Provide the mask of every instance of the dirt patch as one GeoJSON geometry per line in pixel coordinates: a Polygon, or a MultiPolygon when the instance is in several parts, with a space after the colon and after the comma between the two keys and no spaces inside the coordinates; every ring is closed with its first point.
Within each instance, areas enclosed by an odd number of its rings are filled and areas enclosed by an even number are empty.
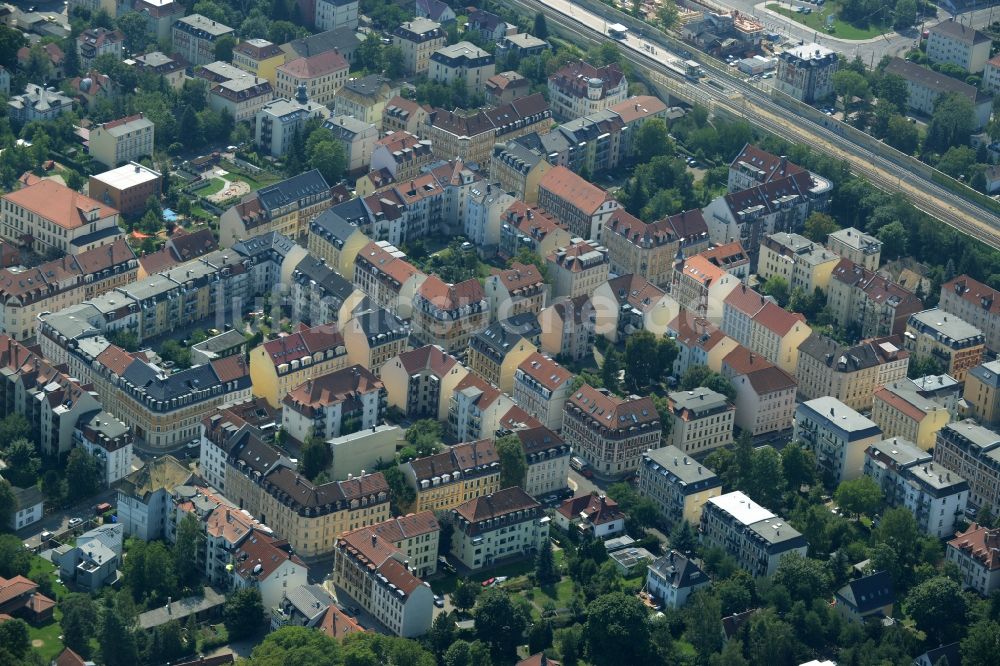
{"type": "Polygon", "coordinates": [[[251,190],[250,185],[242,181],[230,181],[225,188],[218,192],[207,197],[207,200],[213,203],[217,203],[248,194],[251,190]]]}
{"type": "Polygon", "coordinates": [[[39,648],[44,646],[44,641],[43,641],[39,639],[33,639],[31,642],[32,647],[37,648],[39,648]]]}

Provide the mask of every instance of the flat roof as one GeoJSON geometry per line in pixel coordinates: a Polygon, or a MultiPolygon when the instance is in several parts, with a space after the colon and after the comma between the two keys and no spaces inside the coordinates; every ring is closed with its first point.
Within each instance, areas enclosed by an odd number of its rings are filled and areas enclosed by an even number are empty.
{"type": "Polygon", "coordinates": [[[717,475],[710,469],[692,458],[673,445],[669,445],[647,451],[643,455],[650,465],[655,466],[653,471],[660,471],[669,476],[674,476],[683,484],[691,484],[718,479],[717,475]]]}
{"type": "Polygon", "coordinates": [[[982,332],[979,328],[952,314],[947,313],[939,308],[933,308],[911,315],[911,320],[918,322],[930,329],[955,341],[959,341],[982,336],[982,332]]]}
{"type": "Polygon", "coordinates": [[[777,518],[772,512],[756,503],[740,491],[735,491],[709,499],[708,502],[731,515],[736,520],[746,526],[750,526],[761,521],[777,518]]]}
{"type": "Polygon", "coordinates": [[[818,417],[836,425],[840,429],[851,433],[874,429],[879,430],[879,426],[874,422],[834,397],[825,396],[807,401],[801,404],[798,409],[807,409],[813,411],[818,417]]]}
{"type": "Polygon", "coordinates": [[[138,163],[130,162],[129,164],[91,176],[92,179],[118,189],[126,189],[161,178],[161,174],[138,163]]]}

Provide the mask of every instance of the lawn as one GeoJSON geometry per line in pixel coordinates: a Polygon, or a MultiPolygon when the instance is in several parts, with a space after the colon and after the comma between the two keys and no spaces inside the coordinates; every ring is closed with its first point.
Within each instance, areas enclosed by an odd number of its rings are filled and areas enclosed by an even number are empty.
{"type": "Polygon", "coordinates": [[[540,610],[544,610],[545,605],[551,602],[556,609],[563,608],[568,608],[574,596],[574,584],[571,579],[566,578],[555,585],[550,585],[531,589],[533,594],[532,603],[540,610]]]}
{"type": "MultiPolygon", "coordinates": [[[[57,606],[54,612],[54,620],[46,625],[38,627],[29,624],[29,635],[32,642],[33,649],[40,654],[46,664],[56,658],[64,647],[60,638],[62,632],[60,622],[62,615],[61,611],[57,606]]],[[[60,600],[69,592],[65,585],[57,581],[56,568],[51,562],[37,556],[32,559],[28,578],[39,583],[48,577],[51,591],[56,600],[60,600]]]]}
{"type": "Polygon", "coordinates": [[[836,15],[840,6],[834,2],[828,2],[825,6],[808,14],[799,13],[785,5],[776,3],[766,4],[767,8],[791,19],[816,31],[834,35],[839,38],[847,40],[864,40],[879,36],[882,32],[892,31],[891,25],[870,25],[865,28],[860,28],[838,18],[834,19],[834,29],[831,33],[827,28],[827,16],[836,15]]]}
{"type": "Polygon", "coordinates": [[[198,190],[197,189],[197,194],[204,197],[210,196],[219,192],[225,187],[226,183],[222,178],[212,178],[207,186],[198,190]]]}

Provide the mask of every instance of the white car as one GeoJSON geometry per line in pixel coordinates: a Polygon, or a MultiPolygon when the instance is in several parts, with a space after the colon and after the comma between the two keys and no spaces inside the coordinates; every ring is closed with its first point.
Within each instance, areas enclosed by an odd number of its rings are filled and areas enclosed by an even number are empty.
{"type": "Polygon", "coordinates": [[[75,517],[71,518],[68,522],[69,527],[75,527],[79,525],[83,522],[81,518],[75,517]]]}

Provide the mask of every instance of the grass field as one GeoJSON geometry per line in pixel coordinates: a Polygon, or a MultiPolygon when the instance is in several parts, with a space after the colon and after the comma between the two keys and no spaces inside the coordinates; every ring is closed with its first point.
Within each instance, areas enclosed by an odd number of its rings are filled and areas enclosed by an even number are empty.
{"type": "Polygon", "coordinates": [[[226,184],[224,180],[220,178],[212,178],[207,186],[201,189],[197,190],[197,194],[204,197],[208,197],[221,191],[226,184]]]}
{"type": "Polygon", "coordinates": [[[792,9],[786,4],[771,3],[766,5],[767,8],[789,18],[794,21],[823,34],[831,34],[841,39],[850,40],[863,40],[872,38],[892,29],[890,25],[870,25],[866,28],[860,28],[838,18],[834,19],[834,29],[831,33],[827,28],[827,17],[838,13],[839,7],[838,3],[828,2],[825,6],[808,14],[799,13],[792,9]]]}
{"type": "MultiPolygon", "coordinates": [[[[38,627],[29,624],[29,634],[33,648],[43,659],[45,663],[49,663],[56,658],[63,649],[63,645],[60,637],[62,632],[60,622],[62,615],[61,611],[57,606],[54,612],[54,620],[48,624],[38,627]]],[[[55,600],[60,600],[68,593],[68,589],[61,582],[57,582],[56,569],[54,565],[41,557],[33,557],[28,577],[37,583],[48,577],[55,600]]]]}

